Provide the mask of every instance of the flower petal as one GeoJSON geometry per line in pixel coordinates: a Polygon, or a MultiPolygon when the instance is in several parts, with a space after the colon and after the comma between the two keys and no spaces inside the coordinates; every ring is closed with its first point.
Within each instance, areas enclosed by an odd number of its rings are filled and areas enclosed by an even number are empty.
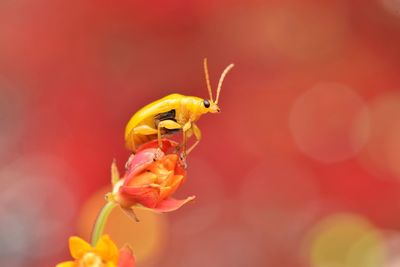
{"type": "Polygon", "coordinates": [[[82,257],[85,253],[91,250],[91,245],[82,239],[76,236],[73,236],[69,238],[69,246],[71,255],[74,259],[78,259],[82,257]]]}
{"type": "Polygon", "coordinates": [[[96,245],[95,250],[96,254],[98,254],[105,262],[110,261],[116,264],[117,263],[119,254],[118,249],[114,242],[112,241],[108,235],[103,235],[99,240],[96,245]]]}
{"type": "Polygon", "coordinates": [[[185,178],[185,177],[181,175],[175,175],[171,180],[172,184],[170,186],[171,188],[170,193],[171,195],[175,193],[175,192],[181,185],[184,182],[185,178]]]}
{"type": "Polygon", "coordinates": [[[176,210],[183,206],[185,204],[191,201],[195,198],[195,196],[191,196],[183,200],[178,200],[171,198],[160,201],[155,208],[153,208],[154,211],[163,212],[168,212],[176,210]]]}
{"type": "Polygon", "coordinates": [[[167,198],[171,195],[171,187],[162,187],[161,186],[160,191],[159,201],[161,201],[167,198]]]}
{"type": "Polygon", "coordinates": [[[157,178],[158,178],[157,175],[151,172],[144,172],[135,176],[135,177],[124,183],[125,186],[139,186],[151,184],[156,182],[157,178]]]}
{"type": "Polygon", "coordinates": [[[56,265],[56,267],[76,267],[76,265],[74,261],[66,261],[68,262],[63,262],[56,265]]]}
{"type": "Polygon", "coordinates": [[[116,160],[114,159],[111,165],[111,182],[113,186],[120,180],[120,176],[117,165],[116,164],[116,160]]]}
{"type": "Polygon", "coordinates": [[[120,248],[120,256],[118,264],[118,267],[135,267],[135,259],[132,250],[129,246],[125,245],[121,250],[120,248]]]}
{"type": "Polygon", "coordinates": [[[152,208],[158,203],[160,189],[156,187],[149,185],[144,185],[142,186],[121,186],[119,192],[120,194],[126,202],[138,203],[146,207],[152,208]]]}

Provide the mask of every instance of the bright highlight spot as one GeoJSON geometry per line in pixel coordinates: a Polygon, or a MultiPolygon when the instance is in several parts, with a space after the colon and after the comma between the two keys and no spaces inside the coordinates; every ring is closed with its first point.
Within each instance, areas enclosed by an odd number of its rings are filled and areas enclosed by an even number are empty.
{"type": "Polygon", "coordinates": [[[372,267],[383,266],[385,258],[385,250],[382,238],[380,232],[367,220],[360,216],[352,214],[335,214],[323,220],[311,231],[309,240],[309,251],[311,266],[316,267],[334,266],[335,267],[372,267]]]}
{"type": "Polygon", "coordinates": [[[386,252],[386,263],[383,267],[396,267],[400,266],[400,253],[399,255],[400,247],[400,232],[396,231],[389,230],[384,232],[386,247],[387,251],[386,252]]]}
{"type": "Polygon", "coordinates": [[[22,157],[6,166],[0,168],[1,185],[0,191],[0,266],[26,266],[26,259],[35,260],[42,260],[59,254],[64,248],[63,243],[67,236],[67,232],[77,208],[71,187],[63,181],[74,174],[65,166],[63,161],[57,158],[46,156],[22,157]]]}
{"type": "Polygon", "coordinates": [[[380,0],[381,3],[384,9],[390,13],[396,16],[400,16],[400,0],[380,0]]]}
{"type": "Polygon", "coordinates": [[[363,146],[367,141],[369,129],[369,119],[368,110],[362,98],[353,90],[345,85],[334,83],[321,83],[307,91],[297,99],[292,108],[289,120],[290,126],[294,140],[302,152],[316,160],[329,163],[340,161],[353,157],[363,146]]]}

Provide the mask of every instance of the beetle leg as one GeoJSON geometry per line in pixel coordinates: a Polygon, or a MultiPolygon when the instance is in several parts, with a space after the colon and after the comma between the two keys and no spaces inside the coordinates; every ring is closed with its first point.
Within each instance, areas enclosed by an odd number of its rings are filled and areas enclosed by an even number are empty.
{"type": "Polygon", "coordinates": [[[187,131],[191,128],[192,124],[192,123],[189,119],[189,121],[185,123],[182,129],[184,133],[185,132],[187,131]]]}
{"type": "Polygon", "coordinates": [[[189,136],[189,132],[187,132],[191,129],[192,125],[192,123],[189,119],[188,123],[187,121],[182,128],[183,134],[182,133],[183,138],[182,145],[182,153],[181,158],[186,158],[186,156],[187,140],[189,136]]]}
{"type": "Polygon", "coordinates": [[[193,131],[192,128],[186,131],[186,135],[187,139],[191,138],[192,134],[193,136],[193,131]]]}
{"type": "Polygon", "coordinates": [[[161,129],[164,128],[171,130],[175,130],[183,128],[182,127],[180,124],[172,120],[164,120],[159,122],[157,132],[158,137],[159,147],[162,147],[161,134],[161,129]]]}
{"type": "Polygon", "coordinates": [[[126,141],[126,147],[131,151],[132,151],[133,154],[135,154],[136,147],[135,145],[134,134],[132,134],[132,131],[127,138],[126,141]]]}
{"type": "Polygon", "coordinates": [[[192,129],[196,139],[196,142],[187,150],[186,155],[188,155],[199,143],[201,139],[202,135],[200,130],[197,125],[193,123],[192,125],[192,129]]]}

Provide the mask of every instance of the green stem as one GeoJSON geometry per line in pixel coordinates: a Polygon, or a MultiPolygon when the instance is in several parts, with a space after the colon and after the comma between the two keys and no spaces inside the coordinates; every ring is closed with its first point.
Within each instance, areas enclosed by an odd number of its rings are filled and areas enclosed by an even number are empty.
{"type": "Polygon", "coordinates": [[[92,232],[91,242],[92,246],[96,245],[103,232],[105,225],[106,222],[111,212],[116,205],[115,203],[111,202],[107,202],[103,207],[99,213],[98,215],[94,226],[92,232]]]}

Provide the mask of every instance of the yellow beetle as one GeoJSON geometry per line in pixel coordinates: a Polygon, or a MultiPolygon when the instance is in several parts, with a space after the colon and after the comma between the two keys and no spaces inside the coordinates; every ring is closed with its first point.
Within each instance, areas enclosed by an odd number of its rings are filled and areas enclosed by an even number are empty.
{"type": "Polygon", "coordinates": [[[127,148],[133,152],[135,152],[138,146],[146,142],[157,138],[160,146],[162,146],[161,137],[173,134],[181,130],[183,131],[183,137],[182,148],[184,156],[191,152],[201,139],[201,132],[195,122],[199,119],[201,115],[208,113],[219,113],[220,109],[218,105],[218,102],[223,80],[228,72],[235,66],[231,63],[222,73],[218,84],[216,100],[214,102],[210,84],[207,63],[206,57],[204,60],[204,69],[210,100],[192,96],[186,96],[179,94],[172,94],[146,105],[133,115],[129,121],[125,129],[125,139],[127,148]],[[197,140],[190,148],[186,150],[187,139],[194,134],[197,140]]]}

